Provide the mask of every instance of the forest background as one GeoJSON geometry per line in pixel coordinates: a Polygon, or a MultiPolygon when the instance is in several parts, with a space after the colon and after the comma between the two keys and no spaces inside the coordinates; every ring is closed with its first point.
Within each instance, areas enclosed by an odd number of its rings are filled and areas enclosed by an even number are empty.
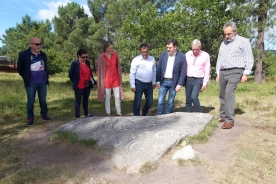
{"type": "Polygon", "coordinates": [[[42,50],[48,55],[50,73],[53,74],[67,72],[71,62],[76,59],[76,53],[79,48],[83,48],[88,50],[89,59],[95,72],[95,66],[98,55],[102,52],[104,40],[113,40],[116,51],[119,55],[121,62],[122,70],[125,74],[129,73],[130,64],[132,59],[140,53],[138,48],[141,43],[147,43],[150,47],[150,55],[154,56],[157,62],[159,56],[166,48],[166,40],[172,37],[176,39],[179,43],[178,49],[184,53],[190,50],[192,40],[197,39],[201,40],[203,47],[202,49],[210,54],[212,67],[212,77],[215,78],[214,68],[217,58],[220,44],[223,40],[223,33],[222,29],[224,24],[229,21],[233,21],[237,23],[238,29],[238,34],[250,39],[254,53],[255,63],[253,70],[255,83],[263,83],[267,76],[271,76],[276,75],[276,57],[270,52],[265,52],[264,47],[264,39],[271,43],[276,43],[275,34],[272,34],[265,38],[264,33],[275,27],[276,5],[276,1],[271,0],[169,0],[86,0],[92,16],[88,16],[79,4],[72,2],[58,8],[58,15],[51,20],[41,21],[32,20],[30,16],[26,15],[22,18],[22,22],[6,30],[1,39],[3,45],[0,49],[0,55],[5,55],[16,62],[19,52],[28,47],[28,41],[30,37],[35,36],[39,37],[43,44],[42,50]]]}

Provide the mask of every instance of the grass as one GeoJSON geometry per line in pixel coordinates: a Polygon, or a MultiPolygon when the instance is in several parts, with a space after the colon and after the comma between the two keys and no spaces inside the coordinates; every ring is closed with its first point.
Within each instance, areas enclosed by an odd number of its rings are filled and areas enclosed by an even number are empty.
{"type": "Polygon", "coordinates": [[[88,147],[94,147],[97,143],[97,141],[93,139],[79,139],[77,135],[77,134],[69,132],[64,132],[58,131],[56,132],[52,135],[51,140],[53,142],[62,142],[67,141],[71,143],[76,144],[84,145],[88,147]]]}
{"type": "Polygon", "coordinates": [[[152,171],[156,169],[157,167],[157,163],[155,162],[146,162],[144,165],[143,164],[139,170],[139,173],[142,174],[147,174],[152,171]]]}
{"type": "Polygon", "coordinates": [[[176,160],[177,162],[178,167],[185,167],[193,165],[194,166],[201,165],[202,163],[199,157],[197,156],[196,156],[192,159],[186,160],[182,159],[178,159],[176,160]]]}
{"type": "MultiPolygon", "coordinates": [[[[236,145],[237,149],[234,153],[237,159],[232,161],[230,165],[221,167],[221,166],[214,164],[212,168],[218,168],[212,172],[219,175],[218,183],[273,183],[276,179],[275,173],[276,169],[275,163],[276,157],[276,86],[275,80],[269,80],[265,83],[261,85],[254,84],[252,77],[248,83],[239,84],[236,93],[236,106],[235,113],[237,118],[242,118],[252,123],[252,130],[240,137],[241,141],[236,145]]],[[[21,77],[16,73],[0,73],[0,156],[1,160],[0,165],[0,184],[5,183],[67,183],[70,174],[62,172],[63,166],[42,167],[28,168],[24,165],[24,157],[28,155],[33,151],[27,146],[22,144],[22,138],[30,134],[35,131],[42,131],[48,128],[44,121],[39,117],[40,110],[37,98],[34,109],[35,117],[35,123],[31,128],[26,126],[26,97],[25,90],[21,77]],[[34,178],[32,173],[35,173],[38,177],[34,178]]],[[[55,124],[60,125],[74,119],[74,94],[69,80],[67,74],[51,75],[47,98],[49,112],[49,116],[53,119],[55,124]]],[[[219,85],[214,81],[210,81],[205,91],[200,94],[201,105],[204,113],[209,113],[216,117],[218,116],[219,102],[219,85]]],[[[206,142],[211,135],[218,124],[216,120],[212,120],[200,134],[186,139],[186,144],[194,144],[206,142]]],[[[125,98],[122,102],[122,111],[124,115],[132,115],[133,94],[130,90],[128,76],[123,77],[125,98]]],[[[95,140],[79,140],[77,136],[73,134],[67,135],[59,132],[53,135],[53,140],[61,142],[68,141],[72,144],[83,144],[89,147],[95,145],[95,140]]],[[[91,92],[89,103],[89,108],[90,112],[97,116],[105,114],[104,103],[97,103],[97,92],[95,88],[91,92]]],[[[176,95],[174,112],[185,112],[185,97],[184,88],[176,95]]],[[[158,90],[154,90],[154,101],[149,113],[154,116],[157,111],[157,102],[158,90]]],[[[147,173],[156,167],[156,163],[146,163],[142,169],[141,173],[147,173]]],[[[115,109],[112,105],[112,114],[116,114],[115,109]]],[[[113,98],[111,104],[115,104],[113,98]]],[[[192,160],[188,164],[194,164],[192,160]]]]}

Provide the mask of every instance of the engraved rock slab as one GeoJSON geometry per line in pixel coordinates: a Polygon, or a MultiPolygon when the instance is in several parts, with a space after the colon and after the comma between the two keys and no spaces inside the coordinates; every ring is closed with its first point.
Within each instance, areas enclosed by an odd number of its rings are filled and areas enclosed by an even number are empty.
{"type": "Polygon", "coordinates": [[[114,117],[100,117],[82,118],[63,125],[54,131],[63,131],[76,133],[80,139],[87,139],[92,138],[98,141],[98,145],[103,148],[105,152],[111,159],[115,166],[121,170],[125,169],[130,174],[134,174],[139,173],[139,170],[142,165],[148,162],[152,162],[157,160],[187,136],[192,136],[197,134],[204,129],[205,126],[211,121],[213,117],[211,114],[201,113],[194,113],[177,112],[169,114],[156,116],[136,116],[114,117]]]}

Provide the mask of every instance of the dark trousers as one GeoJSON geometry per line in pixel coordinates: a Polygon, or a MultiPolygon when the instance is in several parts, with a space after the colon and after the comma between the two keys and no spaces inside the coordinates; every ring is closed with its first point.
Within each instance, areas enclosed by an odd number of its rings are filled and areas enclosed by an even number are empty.
{"type": "Polygon", "coordinates": [[[148,112],[152,104],[153,100],[153,92],[152,83],[144,83],[138,80],[135,80],[136,92],[135,92],[133,108],[133,112],[134,116],[140,116],[140,109],[141,99],[144,93],[146,101],[143,107],[142,111],[142,115],[144,115],[145,116],[148,112]]]}
{"type": "Polygon", "coordinates": [[[46,82],[44,83],[31,83],[30,86],[25,86],[27,95],[27,106],[26,104],[27,112],[27,117],[30,118],[34,118],[34,104],[35,100],[36,92],[38,93],[38,97],[41,111],[40,112],[40,113],[42,117],[47,115],[48,111],[46,100],[47,92],[47,86],[46,82]]]}
{"type": "Polygon", "coordinates": [[[80,118],[80,107],[81,99],[83,100],[82,104],[83,104],[84,115],[87,116],[88,114],[88,101],[91,89],[92,88],[88,88],[80,89],[78,88],[74,90],[75,92],[75,116],[76,118],[80,118]]]}
{"type": "Polygon", "coordinates": [[[200,107],[200,102],[198,98],[200,90],[201,90],[203,83],[203,78],[201,78],[187,77],[186,88],[186,112],[192,112],[192,103],[194,107],[194,112],[202,112],[201,105],[200,107]]]}

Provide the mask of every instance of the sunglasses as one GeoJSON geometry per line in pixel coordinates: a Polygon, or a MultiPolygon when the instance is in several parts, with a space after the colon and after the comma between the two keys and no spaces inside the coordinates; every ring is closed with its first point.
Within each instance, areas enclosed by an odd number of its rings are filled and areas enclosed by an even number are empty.
{"type": "Polygon", "coordinates": [[[37,46],[41,46],[41,43],[31,43],[37,46]]]}
{"type": "Polygon", "coordinates": [[[88,56],[83,56],[80,58],[88,58],[88,56]]]}

